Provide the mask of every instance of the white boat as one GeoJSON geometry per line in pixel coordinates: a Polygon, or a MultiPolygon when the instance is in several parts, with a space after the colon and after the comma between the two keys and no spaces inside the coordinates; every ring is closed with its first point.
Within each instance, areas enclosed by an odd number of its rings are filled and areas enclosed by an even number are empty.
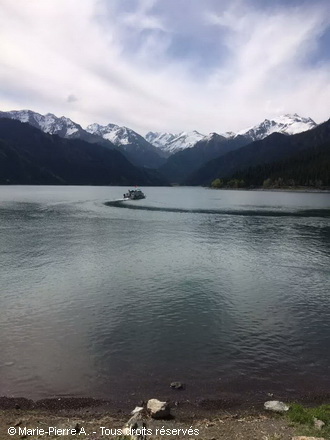
{"type": "Polygon", "coordinates": [[[124,194],[124,199],[135,200],[142,199],[146,198],[145,194],[139,189],[136,189],[132,190],[128,190],[128,192],[124,194]]]}

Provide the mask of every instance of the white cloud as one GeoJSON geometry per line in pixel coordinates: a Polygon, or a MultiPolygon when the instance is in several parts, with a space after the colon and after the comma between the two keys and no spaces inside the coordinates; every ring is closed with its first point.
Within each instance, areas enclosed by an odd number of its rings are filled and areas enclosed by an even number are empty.
{"type": "Polygon", "coordinates": [[[295,8],[275,8],[271,16],[264,11],[253,9],[244,1],[223,3],[220,12],[214,9],[209,1],[191,3],[194,14],[192,18],[194,29],[189,29],[189,9],[186,14],[184,27],[175,17],[175,5],[169,1],[167,11],[154,0],[132,1],[128,10],[121,7],[129,2],[97,0],[50,0],[46,1],[2,0],[0,22],[0,82],[2,89],[0,93],[0,110],[27,108],[43,113],[49,112],[70,117],[84,126],[92,122],[123,124],[143,133],[150,130],[178,131],[196,129],[202,132],[236,130],[278,113],[296,112],[304,116],[311,116],[319,122],[328,118],[330,96],[329,73],[329,59],[311,64],[308,57],[315,55],[320,37],[329,24],[322,4],[295,8]],[[171,55],[170,47],[179,43],[184,31],[192,48],[204,37],[212,38],[217,47],[207,68],[202,65],[204,53],[199,53],[200,57],[175,57],[171,55]],[[200,27],[197,22],[197,8],[200,8],[200,27]],[[226,57],[222,56],[222,47],[226,47],[226,57]],[[204,67],[202,74],[197,67],[204,67]]]}
{"type": "Polygon", "coordinates": [[[133,12],[127,12],[122,15],[122,23],[129,26],[139,30],[152,29],[161,30],[165,30],[164,26],[160,18],[149,12],[156,3],[154,0],[140,0],[139,5],[137,10],[133,12]]]}

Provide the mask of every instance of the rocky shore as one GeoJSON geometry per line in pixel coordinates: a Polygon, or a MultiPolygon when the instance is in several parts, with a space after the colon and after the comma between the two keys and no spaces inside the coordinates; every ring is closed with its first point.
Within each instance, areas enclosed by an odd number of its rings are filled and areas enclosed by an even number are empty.
{"type": "Polygon", "coordinates": [[[48,399],[34,402],[27,399],[19,399],[2,397],[0,401],[0,439],[65,439],[88,438],[92,440],[121,439],[133,439],[137,440],[154,439],[161,439],[213,440],[220,439],[237,440],[290,440],[298,436],[305,435],[326,439],[330,438],[328,429],[310,427],[293,423],[286,415],[284,410],[275,411],[267,410],[264,404],[249,408],[245,407],[238,408],[215,405],[198,405],[187,402],[161,402],[157,400],[146,402],[139,402],[136,408],[125,409],[116,407],[113,403],[104,401],[90,399],[68,398],[48,399]]]}

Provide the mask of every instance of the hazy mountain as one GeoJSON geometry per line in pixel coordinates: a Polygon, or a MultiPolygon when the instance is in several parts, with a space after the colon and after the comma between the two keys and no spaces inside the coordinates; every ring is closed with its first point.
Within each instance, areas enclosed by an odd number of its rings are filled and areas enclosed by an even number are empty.
{"type": "Polygon", "coordinates": [[[159,185],[166,184],[165,180],[159,177],[154,170],[151,174],[148,170],[138,168],[133,165],[118,151],[77,139],[66,139],[45,133],[29,124],[23,123],[19,121],[2,118],[0,122],[0,184],[60,184],[83,185],[159,185]]]}
{"type": "Polygon", "coordinates": [[[135,165],[152,168],[157,168],[166,161],[165,160],[164,156],[159,149],[152,145],[140,135],[134,131],[126,127],[121,127],[114,124],[110,124],[103,126],[95,123],[87,126],[86,131],[90,134],[95,135],[111,142],[120,148],[120,150],[129,154],[129,157],[135,165]]]}
{"type": "Polygon", "coordinates": [[[330,141],[330,120],[308,131],[290,136],[278,133],[274,133],[260,141],[256,141],[220,157],[210,161],[205,164],[192,174],[185,180],[185,184],[192,185],[208,185],[216,178],[221,178],[230,176],[238,172],[253,166],[272,163],[273,162],[283,160],[310,148],[319,146],[330,141]]]}

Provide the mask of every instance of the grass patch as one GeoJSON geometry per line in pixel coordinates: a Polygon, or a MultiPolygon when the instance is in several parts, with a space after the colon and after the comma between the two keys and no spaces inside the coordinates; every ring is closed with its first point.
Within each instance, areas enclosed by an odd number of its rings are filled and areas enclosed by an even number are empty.
{"type": "Polygon", "coordinates": [[[303,406],[295,403],[290,405],[290,408],[287,414],[288,419],[295,424],[303,425],[299,430],[301,435],[312,435],[318,437],[322,437],[330,439],[330,405],[322,405],[317,407],[309,408],[303,406]],[[315,418],[324,422],[325,423],[324,427],[320,430],[316,430],[314,427],[314,420],[315,418]]]}
{"type": "Polygon", "coordinates": [[[312,408],[306,408],[299,404],[292,404],[287,414],[290,420],[296,423],[314,425],[314,418],[321,420],[327,425],[330,425],[330,405],[322,405],[318,407],[312,408]]]}

